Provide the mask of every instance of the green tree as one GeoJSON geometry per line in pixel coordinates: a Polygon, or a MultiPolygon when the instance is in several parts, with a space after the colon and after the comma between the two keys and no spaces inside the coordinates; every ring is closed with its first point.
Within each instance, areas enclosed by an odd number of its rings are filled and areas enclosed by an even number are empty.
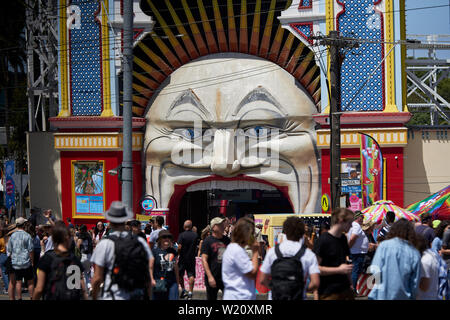
{"type": "Polygon", "coordinates": [[[4,119],[7,142],[6,149],[1,151],[2,158],[7,157],[17,159],[22,166],[26,152],[26,138],[25,134],[28,120],[27,113],[26,85],[25,76],[26,59],[25,26],[25,11],[24,2],[17,0],[0,1],[0,89],[3,93],[4,97],[4,104],[0,110],[0,114],[4,119]]]}

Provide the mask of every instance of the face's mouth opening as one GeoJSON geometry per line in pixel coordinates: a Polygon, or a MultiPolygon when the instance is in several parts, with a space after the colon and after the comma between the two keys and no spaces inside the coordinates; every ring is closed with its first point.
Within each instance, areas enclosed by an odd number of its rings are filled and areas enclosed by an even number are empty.
{"type": "Polygon", "coordinates": [[[239,218],[245,216],[245,214],[294,213],[292,202],[289,196],[289,186],[279,186],[265,180],[242,175],[230,178],[212,175],[206,178],[198,179],[183,185],[174,185],[174,191],[169,202],[171,222],[174,226],[174,229],[180,232],[185,220],[192,220],[194,225],[200,230],[207,226],[209,221],[216,216],[222,216],[239,218]]]}

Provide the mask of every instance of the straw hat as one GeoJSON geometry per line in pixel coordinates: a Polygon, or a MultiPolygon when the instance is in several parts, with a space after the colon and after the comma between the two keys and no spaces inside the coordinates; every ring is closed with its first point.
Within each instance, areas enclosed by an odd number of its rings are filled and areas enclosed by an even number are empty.
{"type": "Polygon", "coordinates": [[[362,225],[362,230],[365,231],[369,229],[376,224],[374,223],[376,222],[370,221],[367,222],[362,225]]]}

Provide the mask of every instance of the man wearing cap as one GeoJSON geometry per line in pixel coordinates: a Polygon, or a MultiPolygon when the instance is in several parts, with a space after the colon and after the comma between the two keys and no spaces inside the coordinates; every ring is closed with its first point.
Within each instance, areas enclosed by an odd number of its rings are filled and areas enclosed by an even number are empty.
{"type": "Polygon", "coordinates": [[[351,277],[352,281],[353,289],[356,290],[356,286],[359,275],[363,272],[364,263],[365,257],[368,251],[369,243],[368,239],[361,227],[363,220],[363,215],[360,211],[356,211],[354,215],[354,220],[351,228],[347,234],[348,245],[350,249],[350,258],[353,264],[353,268],[351,277]]]}
{"type": "Polygon", "coordinates": [[[32,296],[34,287],[33,264],[33,255],[34,255],[32,238],[29,233],[24,231],[24,225],[27,220],[21,217],[16,219],[17,230],[12,234],[7,245],[7,253],[11,258],[11,264],[14,272],[11,274],[8,293],[10,300],[15,300],[15,296],[16,280],[20,281],[25,280],[28,286],[28,291],[31,297],[32,296]]]}
{"type": "MultiPolygon", "coordinates": [[[[119,201],[114,201],[105,213],[106,218],[110,223],[112,230],[108,238],[103,238],[97,245],[92,256],[91,261],[94,265],[94,276],[92,280],[92,298],[96,300],[99,293],[101,283],[104,283],[102,296],[102,300],[143,300],[145,296],[145,292],[141,289],[130,291],[119,288],[117,284],[112,284],[111,275],[115,260],[115,244],[111,237],[115,236],[119,238],[123,238],[129,236],[129,231],[125,231],[125,222],[133,217],[133,213],[119,201]]],[[[148,269],[150,273],[150,262],[154,258],[147,243],[142,237],[136,237],[143,247],[147,255],[148,261],[148,269]]],[[[149,278],[149,282],[145,284],[147,288],[151,287],[149,278]]]]}
{"type": "Polygon", "coordinates": [[[201,253],[202,261],[205,272],[205,282],[208,300],[217,300],[218,289],[224,291],[224,286],[222,280],[222,257],[227,245],[231,242],[229,238],[223,235],[226,226],[224,225],[225,219],[221,217],[214,217],[210,223],[212,234],[204,239],[201,249],[201,253]]]}

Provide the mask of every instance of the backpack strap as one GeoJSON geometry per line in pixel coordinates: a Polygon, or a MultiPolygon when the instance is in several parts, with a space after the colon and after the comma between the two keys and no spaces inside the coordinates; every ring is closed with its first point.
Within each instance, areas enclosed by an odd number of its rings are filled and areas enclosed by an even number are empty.
{"type": "MultiPolygon", "coordinates": [[[[114,268],[116,253],[117,248],[116,243],[119,238],[119,237],[115,235],[111,235],[106,239],[113,241],[114,245],[114,262],[111,271],[108,271],[104,273],[104,278],[103,280],[105,284],[106,280],[106,273],[109,272],[111,273],[110,276],[110,283],[108,288],[106,289],[105,290],[105,285],[103,286],[102,291],[102,296],[103,296],[105,291],[109,292],[110,293],[113,300],[115,300],[115,298],[111,288],[113,284],[112,278],[112,272],[114,268]]],[[[102,240],[101,238],[100,242],[102,240]]]]}
{"type": "Polygon", "coordinates": [[[283,256],[279,248],[279,244],[276,244],[275,249],[275,253],[278,259],[279,259],[283,258],[283,256]]]}
{"type": "Polygon", "coordinates": [[[294,258],[296,259],[300,259],[302,257],[306,250],[306,246],[307,245],[303,244],[299,251],[295,254],[294,258]]]}

